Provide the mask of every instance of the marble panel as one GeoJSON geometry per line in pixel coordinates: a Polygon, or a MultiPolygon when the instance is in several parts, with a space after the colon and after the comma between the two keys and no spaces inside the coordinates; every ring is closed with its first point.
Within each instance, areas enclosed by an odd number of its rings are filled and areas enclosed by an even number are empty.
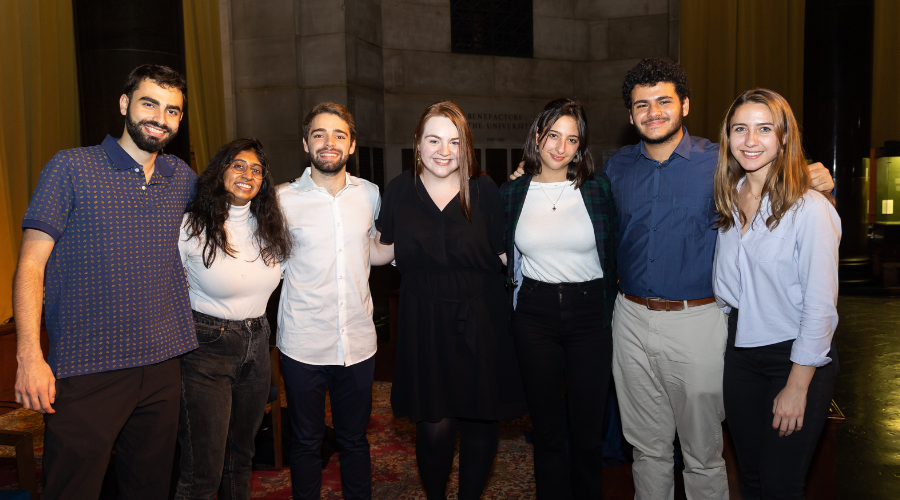
{"type": "Polygon", "coordinates": [[[574,18],[574,0],[533,0],[533,14],[535,17],[542,16],[564,18],[574,18]]]}
{"type": "Polygon", "coordinates": [[[300,71],[300,80],[304,87],[313,87],[325,85],[345,85],[347,80],[347,68],[346,59],[347,53],[345,35],[341,33],[298,37],[302,59],[300,71]]]}
{"type": "Polygon", "coordinates": [[[646,15],[649,13],[649,0],[574,0],[574,15],[576,19],[596,20],[637,16],[646,15]]]}
{"type": "Polygon", "coordinates": [[[306,36],[345,32],[345,18],[343,2],[332,0],[293,0],[295,4],[296,16],[294,20],[294,26],[295,34],[306,36]]]}
{"type": "Polygon", "coordinates": [[[496,57],[494,67],[494,91],[495,95],[507,97],[535,97],[552,98],[560,96],[571,95],[574,90],[574,63],[570,61],[545,60],[505,57],[496,57]]]}
{"type": "Polygon", "coordinates": [[[284,89],[254,90],[241,91],[236,94],[236,136],[241,137],[250,136],[275,140],[297,140],[300,136],[300,124],[297,111],[299,102],[297,88],[284,89]]]}
{"type": "Polygon", "coordinates": [[[382,8],[382,18],[383,26],[382,37],[383,47],[394,49],[403,49],[425,51],[450,52],[451,43],[450,26],[450,9],[449,2],[445,5],[426,5],[414,3],[383,3],[382,8]]]}
{"type": "Polygon", "coordinates": [[[269,140],[265,138],[258,138],[262,143],[269,161],[269,167],[276,184],[287,182],[301,175],[303,169],[306,165],[306,156],[303,149],[302,141],[298,140],[269,140]]]}
{"type": "Polygon", "coordinates": [[[357,38],[347,39],[348,55],[348,81],[369,87],[379,89],[384,88],[384,66],[381,48],[364,40],[357,38]],[[353,56],[351,59],[351,47],[353,56]]]}
{"type": "Polygon", "coordinates": [[[591,99],[618,99],[621,103],[621,86],[627,72],[638,63],[638,59],[630,59],[626,60],[593,62],[591,64],[591,99]]]}
{"type": "Polygon", "coordinates": [[[609,24],[609,55],[610,59],[642,58],[660,56],[668,56],[669,35],[668,31],[669,25],[668,16],[664,14],[618,19],[610,19],[609,24]]]}
{"type": "Polygon", "coordinates": [[[533,21],[533,29],[534,43],[534,59],[575,60],[587,60],[590,54],[589,29],[587,22],[569,18],[547,17],[535,17],[533,21]]]}
{"type": "Polygon", "coordinates": [[[299,111],[299,120],[302,122],[304,116],[318,103],[327,101],[334,102],[347,106],[348,102],[347,90],[347,86],[336,86],[332,87],[308,88],[303,91],[303,103],[302,107],[299,111]]]}
{"type": "Polygon", "coordinates": [[[378,46],[382,43],[382,23],[381,2],[378,0],[344,0],[345,20],[346,32],[378,46]]]}
{"type": "Polygon", "coordinates": [[[494,87],[494,58],[490,56],[467,55],[436,52],[402,51],[402,67],[403,81],[402,88],[404,92],[455,95],[491,95],[494,87]]]}
{"type": "Polygon", "coordinates": [[[294,17],[294,0],[231,0],[231,16],[232,36],[233,40],[240,40],[264,37],[283,36],[292,34],[294,29],[292,21],[294,17]]]}
{"type": "Polygon", "coordinates": [[[291,35],[276,37],[235,40],[232,45],[234,87],[237,91],[255,88],[265,88],[291,86],[297,86],[297,75],[295,45],[295,37],[291,35]]]}
{"type": "Polygon", "coordinates": [[[593,21],[589,23],[589,59],[595,61],[608,59],[609,55],[609,20],[603,20],[601,21],[593,21]]]}

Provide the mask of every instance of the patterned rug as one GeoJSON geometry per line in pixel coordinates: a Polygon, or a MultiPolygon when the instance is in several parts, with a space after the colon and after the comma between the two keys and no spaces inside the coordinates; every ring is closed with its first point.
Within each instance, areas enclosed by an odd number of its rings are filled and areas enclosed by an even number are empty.
{"type": "MultiPolygon", "coordinates": [[[[390,382],[375,382],[373,390],[373,410],[367,433],[371,448],[372,465],[373,499],[426,499],[420,483],[415,460],[415,425],[404,418],[398,419],[393,417],[390,405],[390,382]]],[[[535,498],[534,487],[532,446],[525,441],[524,431],[532,426],[527,416],[520,419],[501,422],[499,448],[492,473],[482,499],[531,499],[535,498]]],[[[254,471],[252,483],[252,498],[291,499],[290,472],[286,467],[283,471],[254,471]]],[[[322,500],[342,499],[340,481],[339,456],[335,454],[323,472],[322,489],[322,500]]],[[[458,448],[448,489],[448,499],[455,500],[458,487],[458,448]]],[[[326,404],[326,422],[331,425],[330,404],[326,404]]]]}
{"type": "MultiPolygon", "coordinates": [[[[373,499],[426,499],[419,480],[415,459],[415,426],[406,419],[394,419],[390,405],[390,382],[376,382],[373,389],[373,411],[367,434],[371,447],[373,482],[373,499]]],[[[532,426],[527,417],[520,419],[501,422],[499,447],[493,470],[482,499],[534,499],[534,488],[532,447],[525,442],[524,431],[532,426]]],[[[252,497],[266,499],[291,499],[290,470],[286,467],[280,471],[254,471],[252,481],[252,497]]],[[[39,484],[43,445],[43,427],[41,415],[27,410],[19,409],[0,417],[0,428],[30,431],[35,433],[35,456],[39,484]]],[[[334,455],[323,472],[322,500],[342,499],[338,455],[334,455]]],[[[13,447],[0,446],[0,490],[16,489],[18,485],[13,447]]],[[[458,486],[458,456],[457,452],[447,498],[455,500],[458,486]]],[[[326,421],[330,425],[330,404],[326,404],[326,421]]]]}

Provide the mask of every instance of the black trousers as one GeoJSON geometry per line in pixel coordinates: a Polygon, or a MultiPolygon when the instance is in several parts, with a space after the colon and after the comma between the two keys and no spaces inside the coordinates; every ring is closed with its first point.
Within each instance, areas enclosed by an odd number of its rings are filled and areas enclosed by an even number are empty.
{"type": "Polygon", "coordinates": [[[603,427],[612,362],[612,344],[611,327],[603,328],[603,280],[582,283],[548,284],[525,278],[519,291],[517,307],[513,317],[514,340],[529,410],[534,427],[534,454],[536,491],[538,499],[598,499],[602,497],[603,427]],[[568,397],[568,410],[571,435],[571,465],[567,461],[562,396],[564,380],[568,397]]]}
{"type": "Polygon", "coordinates": [[[55,414],[44,414],[45,428],[43,467],[43,498],[50,500],[59,498],[97,500],[113,447],[116,451],[116,474],[121,498],[155,500],[168,497],[171,480],[178,424],[181,387],[180,358],[174,358],[152,365],[64,378],[56,381],[55,414]]]}
{"type": "Polygon", "coordinates": [[[765,346],[749,348],[735,348],[735,339],[738,313],[735,309],[729,316],[728,331],[729,336],[725,356],[724,379],[723,383],[724,403],[729,429],[733,438],[739,465],[742,498],[746,500],[767,499],[803,499],[806,475],[826,420],[832,397],[836,372],[835,362],[817,369],[808,389],[802,429],[787,436],[779,437],[778,430],[772,428],[774,416],[772,411],[774,399],[785,386],[793,364],[790,357],[793,340],[765,346]]]}
{"type": "Polygon", "coordinates": [[[343,497],[347,500],[369,500],[372,496],[370,447],[366,433],[371,414],[374,377],[375,356],[350,366],[330,365],[313,365],[301,362],[282,354],[280,358],[291,425],[294,435],[292,443],[290,462],[293,499],[298,500],[318,500],[320,496],[322,469],[321,450],[325,432],[325,404],[326,390],[330,395],[334,431],[339,447],[340,468],[343,497]]]}

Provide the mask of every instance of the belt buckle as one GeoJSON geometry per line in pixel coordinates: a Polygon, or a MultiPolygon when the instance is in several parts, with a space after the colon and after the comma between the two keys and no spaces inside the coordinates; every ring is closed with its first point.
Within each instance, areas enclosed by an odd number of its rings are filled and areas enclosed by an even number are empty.
{"type": "Polygon", "coordinates": [[[650,307],[650,302],[656,300],[661,300],[661,297],[644,297],[645,301],[645,306],[646,306],[648,310],[655,310],[650,307]]]}

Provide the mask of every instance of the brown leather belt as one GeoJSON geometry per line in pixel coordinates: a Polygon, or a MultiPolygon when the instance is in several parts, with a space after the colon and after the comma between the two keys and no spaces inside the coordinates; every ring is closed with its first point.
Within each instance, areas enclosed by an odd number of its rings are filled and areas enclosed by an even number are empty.
{"type": "Polygon", "coordinates": [[[687,308],[705,305],[715,302],[715,298],[711,297],[684,301],[685,300],[671,300],[654,297],[642,297],[625,294],[622,291],[618,292],[628,300],[638,304],[646,306],[649,310],[660,311],[681,311],[687,308]]]}

